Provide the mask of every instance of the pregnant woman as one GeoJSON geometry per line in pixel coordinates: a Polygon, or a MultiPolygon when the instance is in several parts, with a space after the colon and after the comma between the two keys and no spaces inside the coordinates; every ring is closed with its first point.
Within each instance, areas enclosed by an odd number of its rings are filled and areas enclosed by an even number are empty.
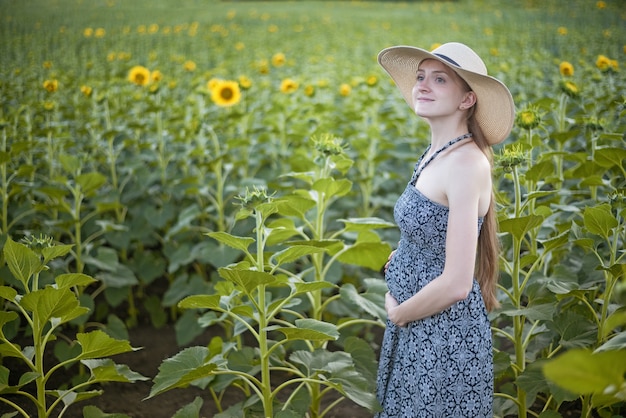
{"type": "Polygon", "coordinates": [[[466,45],[454,42],[442,45],[431,52],[410,46],[397,46],[384,49],[378,56],[379,63],[389,74],[415,114],[427,122],[430,128],[430,144],[416,164],[407,186],[395,205],[394,216],[402,238],[385,267],[385,277],[389,290],[385,302],[388,318],[380,354],[377,384],[377,396],[384,410],[377,417],[419,418],[436,417],[491,418],[493,401],[493,368],[491,332],[487,312],[497,306],[496,285],[498,274],[498,245],[492,181],[492,146],[505,140],[511,131],[514,119],[514,103],[508,88],[500,81],[488,75],[482,59],[466,45]]]}

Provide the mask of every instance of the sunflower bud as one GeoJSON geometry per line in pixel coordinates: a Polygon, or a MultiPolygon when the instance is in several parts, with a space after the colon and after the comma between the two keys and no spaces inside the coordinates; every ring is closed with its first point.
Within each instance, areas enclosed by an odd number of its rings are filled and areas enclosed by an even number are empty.
{"type": "Polygon", "coordinates": [[[540,125],[542,116],[537,108],[532,106],[530,106],[520,112],[516,116],[516,123],[520,128],[525,129],[533,129],[540,125]]]}
{"type": "Polygon", "coordinates": [[[515,144],[508,147],[503,148],[502,152],[497,156],[496,160],[496,164],[502,168],[506,172],[511,172],[514,167],[519,165],[525,162],[527,158],[526,153],[525,154],[520,145],[515,144]]]}

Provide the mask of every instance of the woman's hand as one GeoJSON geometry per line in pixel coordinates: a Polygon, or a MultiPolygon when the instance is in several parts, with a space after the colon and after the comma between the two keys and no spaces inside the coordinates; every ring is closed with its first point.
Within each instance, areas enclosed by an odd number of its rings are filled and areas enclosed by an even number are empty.
{"type": "Polygon", "coordinates": [[[390,292],[387,292],[385,296],[385,310],[386,308],[388,318],[391,322],[400,327],[404,327],[407,323],[399,317],[399,304],[397,300],[392,296],[390,292]]]}

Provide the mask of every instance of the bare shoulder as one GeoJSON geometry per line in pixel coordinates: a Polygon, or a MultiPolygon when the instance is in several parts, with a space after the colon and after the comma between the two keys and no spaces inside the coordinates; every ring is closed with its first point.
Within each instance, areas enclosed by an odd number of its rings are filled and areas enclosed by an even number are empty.
{"type": "Polygon", "coordinates": [[[460,148],[454,153],[450,154],[449,165],[450,173],[458,180],[471,182],[473,183],[480,180],[491,180],[491,165],[486,155],[481,151],[479,147],[474,144],[469,144],[460,148]]]}

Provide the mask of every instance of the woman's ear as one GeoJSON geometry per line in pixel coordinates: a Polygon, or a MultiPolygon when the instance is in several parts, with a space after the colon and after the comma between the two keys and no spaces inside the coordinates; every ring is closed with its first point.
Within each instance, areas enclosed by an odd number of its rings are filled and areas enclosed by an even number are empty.
{"type": "Polygon", "coordinates": [[[472,91],[467,91],[469,92],[465,93],[464,97],[460,105],[460,109],[468,109],[472,107],[476,102],[476,94],[472,91]]]}

